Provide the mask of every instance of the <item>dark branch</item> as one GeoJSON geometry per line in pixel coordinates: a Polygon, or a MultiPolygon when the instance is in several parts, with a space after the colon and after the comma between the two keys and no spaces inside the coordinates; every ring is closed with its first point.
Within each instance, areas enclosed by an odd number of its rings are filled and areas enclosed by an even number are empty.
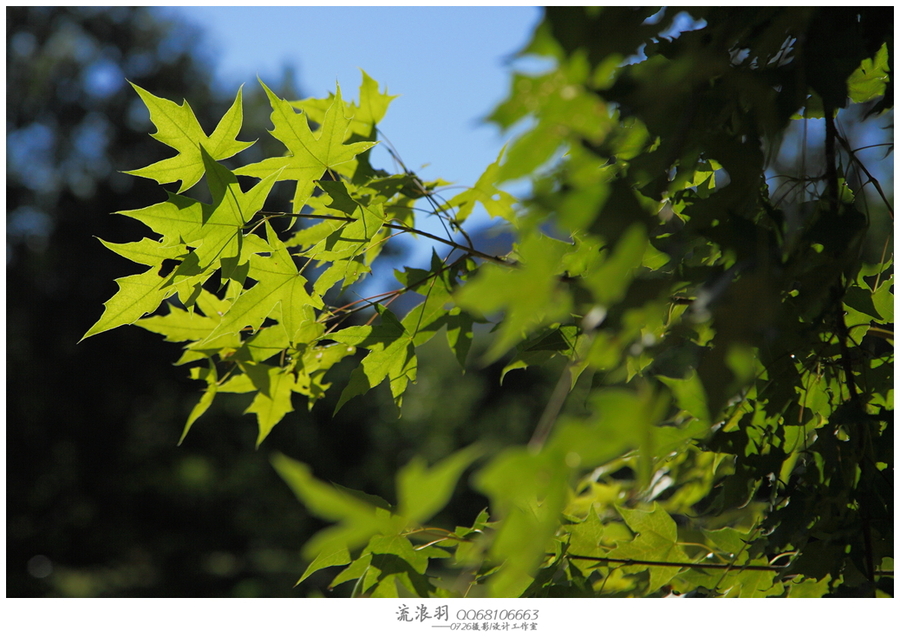
{"type": "Polygon", "coordinates": [[[744,570],[778,572],[784,570],[786,566],[743,565],[729,564],[705,564],[685,562],[674,562],[627,559],[589,556],[567,554],[566,558],[602,562],[607,562],[625,565],[644,565],[649,566],[672,567],[707,569],[730,570],[744,570]]]}
{"type": "MultiPolygon", "coordinates": [[[[384,223],[384,227],[418,235],[443,243],[456,249],[458,249],[472,256],[491,261],[502,265],[511,266],[515,264],[502,257],[487,254],[478,250],[412,227],[393,223],[384,223]]],[[[355,221],[356,219],[352,217],[335,215],[328,215],[305,213],[270,213],[262,212],[270,218],[283,217],[291,217],[346,221],[355,221]]]]}

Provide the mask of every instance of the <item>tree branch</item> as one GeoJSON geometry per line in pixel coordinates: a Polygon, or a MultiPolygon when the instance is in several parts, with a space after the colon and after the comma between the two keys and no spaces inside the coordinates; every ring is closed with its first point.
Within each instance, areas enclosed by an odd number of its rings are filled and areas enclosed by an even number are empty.
{"type": "MultiPolygon", "coordinates": [[[[491,261],[502,265],[511,266],[515,264],[502,257],[488,254],[475,249],[410,226],[391,223],[383,223],[384,227],[411,233],[437,241],[462,251],[472,256],[491,261]]],[[[263,214],[268,215],[268,218],[291,217],[346,221],[355,221],[355,218],[346,216],[305,213],[285,213],[281,212],[270,213],[259,211],[263,214]]]]}
{"type": "Polygon", "coordinates": [[[673,567],[727,570],[744,570],[778,572],[784,570],[786,566],[743,565],[727,564],[705,564],[686,562],[672,562],[601,557],[567,554],[567,559],[575,559],[602,562],[608,562],[620,564],[627,566],[632,565],[641,565],[667,567],[673,567]]]}
{"type": "Polygon", "coordinates": [[[836,139],[840,142],[850,157],[864,173],[875,187],[887,209],[892,220],[894,216],[893,208],[888,198],[885,194],[879,182],[868,170],[861,160],[855,155],[855,151],[851,148],[845,139],[841,135],[836,135],[836,139]]]}

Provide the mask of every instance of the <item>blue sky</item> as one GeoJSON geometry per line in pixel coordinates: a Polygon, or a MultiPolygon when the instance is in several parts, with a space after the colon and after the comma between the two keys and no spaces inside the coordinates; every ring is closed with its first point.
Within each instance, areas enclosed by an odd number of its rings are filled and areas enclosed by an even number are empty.
{"type": "MultiPolygon", "coordinates": [[[[215,71],[218,86],[232,95],[242,83],[246,90],[261,90],[255,77],[277,81],[286,65],[295,68],[298,87],[306,96],[323,97],[334,91],[336,81],[347,99],[357,95],[361,68],[397,97],[381,127],[408,167],[426,178],[441,178],[461,184],[472,184],[497,156],[505,141],[496,127],[481,122],[508,93],[512,55],[526,45],[542,14],[539,7],[170,7],[166,11],[185,17],[203,28],[217,64],[215,71]]],[[[391,168],[388,157],[375,155],[376,164],[391,168]]]]}

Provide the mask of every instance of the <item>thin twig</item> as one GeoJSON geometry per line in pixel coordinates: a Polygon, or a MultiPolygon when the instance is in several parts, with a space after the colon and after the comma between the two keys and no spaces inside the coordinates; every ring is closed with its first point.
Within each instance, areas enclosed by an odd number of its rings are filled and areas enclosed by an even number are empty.
{"type": "MultiPolygon", "coordinates": [[[[627,566],[632,565],[637,565],[690,568],[722,570],[744,570],[778,572],[784,570],[787,566],[742,565],[730,564],[707,564],[688,562],[674,562],[647,560],[602,557],[567,554],[564,556],[569,559],[587,560],[601,562],[610,562],[627,566]]],[[[554,555],[549,552],[548,555],[554,555]]]]}
{"type": "Polygon", "coordinates": [[[836,135],[836,138],[848,153],[850,157],[866,175],[875,187],[887,209],[892,220],[894,216],[893,208],[881,187],[879,182],[868,170],[861,160],[856,157],[855,153],[850,147],[847,141],[841,135],[836,135]]]}
{"type": "MultiPolygon", "coordinates": [[[[334,308],[330,310],[331,316],[323,318],[327,321],[339,318],[339,321],[326,330],[326,334],[330,333],[339,325],[351,315],[380,303],[389,298],[391,299],[383,304],[386,306],[404,294],[413,290],[413,288],[418,287],[430,280],[434,280],[438,276],[447,270],[456,266],[459,262],[459,259],[448,265],[445,263],[443,267],[433,272],[429,272],[426,277],[410,285],[387,292],[381,293],[354,301],[338,308],[334,308]],[[362,303],[366,304],[349,310],[345,309],[362,303]],[[335,312],[345,312],[340,316],[336,315],[335,312]]],[[[374,315],[370,320],[374,320],[374,315]]]]}
{"type": "MultiPolygon", "coordinates": [[[[472,256],[491,261],[502,265],[513,266],[514,264],[502,257],[491,255],[455,242],[410,226],[384,222],[383,227],[411,233],[431,239],[460,250],[472,256]]],[[[357,221],[358,219],[347,216],[306,213],[265,213],[267,219],[288,216],[293,217],[344,221],[348,222],[357,221]]]]}

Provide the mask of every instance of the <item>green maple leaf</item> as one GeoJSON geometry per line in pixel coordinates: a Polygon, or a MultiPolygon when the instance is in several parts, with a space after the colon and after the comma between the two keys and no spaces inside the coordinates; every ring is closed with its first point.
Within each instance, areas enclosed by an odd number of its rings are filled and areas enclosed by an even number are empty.
{"type": "Polygon", "coordinates": [[[376,327],[366,326],[350,327],[330,335],[333,340],[349,345],[362,347],[368,349],[369,353],[352,373],[350,379],[341,396],[335,409],[335,413],[351,398],[364,393],[380,384],[383,380],[388,379],[393,397],[399,407],[402,402],[402,395],[410,381],[416,381],[417,363],[413,338],[391,312],[382,306],[376,306],[382,318],[382,324],[376,327]]]}
{"type": "Polygon", "coordinates": [[[213,202],[212,206],[205,206],[202,227],[202,240],[196,251],[200,262],[200,267],[204,268],[217,261],[221,261],[223,278],[233,277],[235,267],[239,264],[244,236],[243,229],[253,216],[263,208],[266,199],[280,172],[280,170],[266,177],[246,193],[242,191],[234,174],[216,162],[205,150],[201,148],[213,202]]]}
{"type": "Polygon", "coordinates": [[[457,304],[464,309],[487,315],[502,309],[506,314],[495,339],[485,356],[487,360],[495,360],[511,347],[541,326],[566,317],[571,306],[570,294],[559,285],[558,277],[560,261],[569,247],[566,243],[541,235],[534,234],[527,236],[518,249],[522,267],[512,268],[485,262],[479,275],[456,293],[457,304]]]}
{"type": "MultiPolygon", "coordinates": [[[[683,563],[691,561],[678,543],[676,524],[667,512],[654,502],[652,511],[631,510],[615,506],[630,529],[636,534],[634,539],[629,542],[619,542],[617,547],[608,554],[609,558],[683,563]]],[[[684,568],[677,566],[670,567],[654,566],[649,568],[651,593],[667,583],[684,568]]],[[[644,570],[645,566],[635,567],[644,570]]]]}
{"type": "Polygon", "coordinates": [[[350,121],[345,115],[344,103],[338,86],[335,98],[325,114],[320,127],[314,134],[311,130],[305,113],[297,113],[288,101],[278,97],[260,80],[261,84],[266,92],[273,110],[271,120],[275,127],[270,134],[285,145],[289,152],[289,156],[270,158],[241,168],[235,174],[264,178],[280,169],[284,169],[278,180],[293,180],[297,182],[293,204],[293,212],[297,213],[314,191],[317,180],[329,169],[337,170],[376,143],[370,141],[345,144],[350,121]]]}
{"type": "MultiPolygon", "coordinates": [[[[116,327],[134,323],[147,314],[156,310],[165,299],[178,292],[186,303],[206,277],[197,267],[197,257],[188,251],[184,243],[169,244],[147,238],[137,242],[115,244],[101,240],[104,246],[116,253],[135,262],[153,267],[143,273],[115,279],[120,289],[105,305],[105,309],[101,317],[85,334],[81,340],[116,327]],[[174,271],[164,272],[166,260],[171,261],[174,271]]],[[[125,211],[123,214],[141,211],[125,211]]]]}
{"type": "MultiPolygon", "coordinates": [[[[378,91],[378,83],[362,70],[362,82],[360,88],[360,102],[358,107],[355,103],[345,103],[345,111],[347,116],[352,118],[349,129],[351,133],[362,139],[375,140],[375,127],[383,118],[387,111],[389,104],[398,96],[392,96],[378,91]]],[[[335,98],[333,94],[326,98],[309,98],[291,102],[292,106],[302,110],[308,118],[316,122],[324,122],[325,115],[333,103],[335,98]]]]}
{"type": "Polygon", "coordinates": [[[385,222],[385,215],[382,204],[378,203],[369,206],[360,206],[354,213],[356,217],[347,216],[348,222],[318,242],[311,248],[305,252],[303,256],[320,261],[346,261],[363,258],[371,261],[373,257],[369,256],[376,245],[375,238],[382,229],[385,222]]]}
{"type": "Polygon", "coordinates": [[[416,457],[398,472],[396,478],[399,515],[404,518],[423,523],[428,521],[447,504],[462,473],[479,455],[478,447],[468,447],[457,452],[429,468],[421,457],[416,457]]]}
{"type": "Polygon", "coordinates": [[[155,311],[163,300],[177,291],[171,284],[171,278],[161,276],[155,267],[143,273],[115,279],[120,289],[111,299],[104,304],[105,309],[101,317],[85,334],[81,340],[116,327],[133,323],[148,313],[155,311]]]}
{"type": "Polygon", "coordinates": [[[211,154],[202,147],[198,150],[205,168],[213,203],[207,204],[180,195],[169,193],[168,200],[139,210],[121,211],[117,213],[139,220],[164,238],[163,245],[182,244],[195,248],[196,266],[201,272],[216,264],[222,267],[224,278],[233,277],[236,266],[241,262],[242,245],[251,238],[244,235],[243,228],[262,207],[278,176],[277,172],[269,175],[244,194],[234,174],[216,162],[211,154]]]}
{"type": "MultiPolygon", "coordinates": [[[[152,316],[138,320],[135,324],[149,331],[164,335],[167,342],[194,341],[186,347],[184,353],[176,365],[181,365],[209,357],[217,353],[221,355],[226,354],[221,350],[225,347],[220,340],[218,348],[204,352],[193,348],[196,343],[204,339],[218,324],[221,316],[231,306],[231,301],[219,299],[200,286],[194,299],[194,305],[200,309],[202,314],[194,311],[192,306],[189,312],[170,304],[168,314],[152,316]]],[[[241,345],[240,338],[234,334],[234,340],[226,346],[232,351],[237,350],[241,345]]],[[[192,375],[197,368],[192,368],[192,375]]]]}
{"type": "Polygon", "coordinates": [[[182,181],[178,193],[183,192],[198,182],[204,173],[204,162],[200,151],[201,144],[215,160],[229,158],[256,142],[242,142],[235,139],[242,125],[242,89],[239,89],[234,102],[219,123],[210,137],[204,133],[189,104],[185,101],[180,106],[169,100],[157,97],[133,83],[134,88],[150,111],[150,118],[158,130],[150,136],[178,151],[178,155],[137,170],[126,171],[127,174],[153,179],[161,184],[182,181]]]}
{"type": "Polygon", "coordinates": [[[244,413],[256,413],[259,431],[256,444],[257,449],[272,430],[293,408],[291,398],[295,385],[295,379],[290,369],[246,360],[239,363],[240,373],[233,375],[220,385],[215,385],[214,370],[209,373],[199,368],[193,368],[192,378],[208,380],[208,388],[201,400],[192,412],[182,435],[182,441],[192,424],[206,409],[217,393],[243,393],[256,392],[253,401],[244,413]]]}
{"type": "Polygon", "coordinates": [[[432,546],[422,550],[415,548],[406,537],[395,535],[373,537],[362,553],[369,554],[366,570],[362,577],[361,589],[368,598],[395,598],[399,596],[398,584],[421,597],[428,597],[430,592],[435,588],[424,575],[428,565],[428,558],[436,555],[432,546]]]}
{"type": "Polygon", "coordinates": [[[335,262],[328,269],[321,273],[316,281],[314,289],[317,294],[324,295],[337,281],[342,281],[342,290],[370,271],[369,263],[374,259],[382,243],[374,240],[382,229],[385,221],[385,214],[381,203],[364,206],[350,198],[343,184],[332,182],[322,183],[323,188],[334,198],[339,197],[342,203],[332,202],[326,212],[332,214],[336,210],[348,216],[348,223],[336,227],[302,255],[323,262],[335,262]]]}
{"type": "MultiPolygon", "coordinates": [[[[352,560],[350,553],[345,543],[338,542],[328,546],[324,547],[322,551],[314,558],[295,585],[298,585],[314,573],[325,568],[332,566],[336,566],[349,564],[352,560]]],[[[331,589],[337,584],[332,583],[331,589]]]]}
{"type": "Polygon", "coordinates": [[[194,422],[204,413],[212,403],[217,393],[218,385],[218,377],[215,364],[211,358],[206,369],[200,368],[191,368],[191,375],[193,379],[202,379],[207,381],[207,388],[189,415],[178,443],[179,447],[181,445],[194,422]]]}
{"type": "Polygon", "coordinates": [[[139,319],[136,324],[149,331],[164,335],[167,342],[179,342],[203,340],[216,326],[219,320],[200,315],[199,313],[186,311],[174,306],[170,306],[168,314],[139,319]]]}
{"type": "Polygon", "coordinates": [[[306,280],[299,272],[285,246],[266,222],[265,226],[272,255],[251,254],[249,276],[257,281],[255,285],[238,296],[231,308],[224,314],[217,328],[204,340],[204,344],[211,342],[220,336],[236,333],[249,326],[253,331],[257,331],[264,320],[273,314],[277,308],[281,307],[281,322],[290,337],[294,335],[307,317],[305,307],[323,308],[323,303],[319,295],[311,296],[306,289],[306,280]]]}
{"type": "Polygon", "coordinates": [[[258,392],[250,406],[243,413],[256,413],[259,431],[256,444],[257,449],[276,424],[282,420],[285,415],[293,410],[291,399],[294,379],[289,370],[260,363],[244,363],[242,367],[258,392]]]}
{"type": "Polygon", "coordinates": [[[200,285],[213,274],[208,263],[201,265],[198,252],[187,249],[202,244],[204,211],[203,204],[192,199],[168,192],[168,200],[139,210],[120,211],[116,213],[137,219],[164,236],[157,246],[141,242],[132,246],[127,244],[107,246],[116,252],[139,262],[159,266],[157,270],[161,276],[165,271],[164,259],[174,257],[166,256],[174,246],[180,258],[174,258],[177,266],[164,282],[168,289],[166,296],[177,292],[184,305],[191,306],[200,291],[200,285]],[[154,254],[158,260],[154,263],[154,254]]]}
{"type": "Polygon", "coordinates": [[[184,245],[167,245],[149,238],[145,238],[140,241],[120,244],[116,244],[99,239],[104,246],[117,254],[137,263],[153,266],[160,265],[165,259],[176,260],[182,259],[187,256],[187,251],[184,245]]]}
{"type": "Polygon", "coordinates": [[[866,102],[884,94],[886,90],[886,85],[890,80],[889,53],[887,43],[884,43],[874,57],[863,60],[860,65],[847,80],[849,96],[856,103],[866,102]]]}
{"type": "Polygon", "coordinates": [[[378,83],[368,75],[365,71],[361,71],[363,76],[360,88],[360,104],[352,114],[354,118],[352,125],[354,132],[365,138],[374,138],[374,128],[386,114],[389,104],[397,97],[378,92],[378,83]]]}
{"type": "Polygon", "coordinates": [[[323,554],[335,554],[343,559],[344,550],[351,550],[366,543],[375,535],[393,536],[403,529],[402,520],[388,511],[373,504],[371,499],[346,489],[339,488],[314,478],[308,466],[277,453],[272,458],[272,465],[312,515],[339,523],[320,532],[303,547],[304,556],[312,560],[323,554]]]}
{"type": "MultiPolygon", "coordinates": [[[[516,200],[512,195],[497,188],[498,177],[500,169],[500,158],[489,166],[473,186],[452,198],[447,205],[451,207],[459,207],[456,216],[457,223],[462,223],[473,212],[475,203],[481,203],[491,217],[500,217],[514,224],[516,217],[513,205],[516,200]]],[[[505,150],[501,150],[501,156],[505,150]]]]}
{"type": "Polygon", "coordinates": [[[166,246],[193,246],[198,245],[202,237],[202,231],[204,212],[202,203],[193,199],[173,193],[167,193],[168,200],[139,209],[119,211],[114,213],[136,219],[143,223],[156,233],[162,235],[161,245],[166,246]]]}
{"type": "Polygon", "coordinates": [[[423,302],[411,309],[402,321],[402,325],[412,337],[415,347],[419,347],[431,339],[442,327],[446,327],[446,333],[448,344],[456,356],[460,366],[464,368],[472,336],[472,318],[457,307],[445,309],[448,304],[452,304],[452,284],[451,268],[445,268],[440,258],[433,251],[430,271],[406,267],[405,272],[395,271],[395,277],[407,288],[425,296],[423,302]]]}

